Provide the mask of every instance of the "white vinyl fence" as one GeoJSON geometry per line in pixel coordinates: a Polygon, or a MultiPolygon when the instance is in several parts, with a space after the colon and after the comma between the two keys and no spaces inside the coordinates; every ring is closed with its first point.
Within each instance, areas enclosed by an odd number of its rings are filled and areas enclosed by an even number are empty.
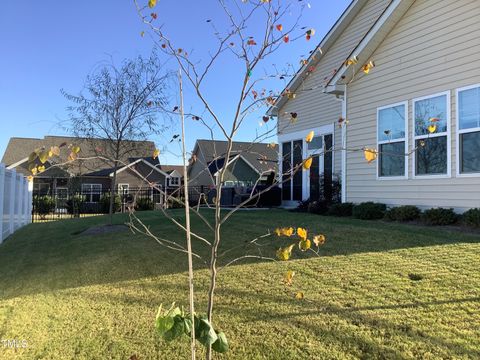
{"type": "Polygon", "coordinates": [[[0,223],[0,244],[10,235],[23,226],[31,222],[32,200],[32,192],[29,188],[29,181],[21,174],[17,174],[15,170],[7,170],[4,164],[0,164],[0,216],[2,217],[0,223]]]}

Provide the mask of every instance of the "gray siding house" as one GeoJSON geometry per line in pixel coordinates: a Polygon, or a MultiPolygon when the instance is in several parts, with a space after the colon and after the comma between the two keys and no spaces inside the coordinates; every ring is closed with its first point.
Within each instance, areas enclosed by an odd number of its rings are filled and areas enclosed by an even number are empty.
{"type": "Polygon", "coordinates": [[[207,140],[197,140],[192,155],[188,171],[189,177],[189,184],[193,186],[202,186],[208,188],[214,186],[218,170],[222,168],[227,160],[228,166],[223,185],[232,187],[237,186],[245,187],[259,183],[266,182],[269,177],[273,178],[277,171],[278,146],[264,143],[234,142],[232,153],[230,159],[225,159],[227,145],[227,141],[207,140]]]}
{"type": "MultiPolygon", "coordinates": [[[[42,139],[22,138],[11,138],[1,162],[6,164],[8,168],[13,169],[27,176],[31,174],[28,168],[28,157],[35,149],[44,148],[48,149],[52,146],[58,146],[62,144],[72,144],[80,147],[79,160],[69,163],[67,161],[68,151],[62,151],[60,156],[52,158],[45,164],[45,171],[35,176],[33,184],[34,193],[61,196],[75,192],[81,192],[86,195],[89,202],[97,202],[101,194],[110,190],[113,176],[113,168],[112,163],[98,158],[106,155],[108,148],[107,142],[99,139],[83,139],[68,137],[46,136],[42,139]]],[[[117,171],[117,188],[125,193],[132,189],[149,189],[152,182],[164,189],[168,187],[170,174],[162,170],[158,159],[151,158],[156,146],[153,142],[146,141],[138,142],[130,141],[125,145],[129,147],[117,171]]]]}
{"type": "MultiPolygon", "coordinates": [[[[278,134],[284,171],[319,148],[325,150],[332,146],[333,154],[332,168],[325,169],[325,154],[319,157],[319,171],[337,173],[342,182],[342,200],[350,202],[377,201],[392,205],[412,204],[421,207],[452,207],[459,211],[480,206],[480,70],[477,61],[480,51],[480,0],[354,0],[318,47],[323,51],[315,51],[288,87],[296,96],[281,96],[270,110],[271,114],[278,116],[279,124],[286,129],[278,134]],[[379,152],[376,160],[368,164],[364,157],[365,147],[379,152]],[[305,143],[304,137],[312,129],[319,138],[313,145],[305,143]],[[290,112],[297,112],[298,122],[290,124],[290,112]],[[312,65],[317,69],[309,74],[312,65]]],[[[308,170],[284,185],[284,202],[290,202],[309,198],[311,185],[308,170]]]]}

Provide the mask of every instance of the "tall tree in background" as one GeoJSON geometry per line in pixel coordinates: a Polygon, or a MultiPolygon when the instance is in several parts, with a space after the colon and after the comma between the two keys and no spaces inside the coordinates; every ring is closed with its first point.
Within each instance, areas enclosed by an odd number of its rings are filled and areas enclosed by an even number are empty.
{"type": "MultiPolygon", "coordinates": [[[[160,124],[157,118],[167,101],[166,91],[169,75],[153,52],[149,58],[138,57],[134,59],[124,60],[120,67],[116,67],[113,63],[102,67],[87,77],[83,91],[76,95],[70,94],[62,90],[62,94],[73,103],[67,109],[70,117],[69,130],[74,136],[92,140],[92,147],[97,155],[111,166],[113,175],[111,183],[109,212],[111,224],[114,206],[117,171],[121,163],[126,160],[137,144],[131,142],[145,140],[151,135],[159,132],[166,124],[160,124]],[[94,141],[99,139],[104,140],[107,145],[101,148],[97,147],[94,141]]],[[[150,153],[144,156],[154,156],[150,153]]]]}

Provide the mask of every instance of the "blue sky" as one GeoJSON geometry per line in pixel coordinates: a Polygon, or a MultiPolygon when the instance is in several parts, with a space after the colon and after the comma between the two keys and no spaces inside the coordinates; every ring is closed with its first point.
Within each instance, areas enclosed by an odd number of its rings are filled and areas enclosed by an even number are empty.
{"type": "MultiPolygon", "coordinates": [[[[66,135],[62,127],[67,121],[65,109],[68,103],[60,93],[62,88],[71,93],[79,93],[87,75],[112,57],[115,63],[120,63],[122,59],[150,53],[154,44],[148,33],[143,39],[140,35],[142,30],[147,30],[137,15],[132,0],[41,1],[27,0],[22,1],[4,1],[0,6],[0,42],[1,46],[0,67],[0,154],[4,153],[9,137],[42,137],[46,135],[66,135]]],[[[215,0],[193,1],[158,0],[158,22],[165,26],[175,44],[191,52],[193,58],[205,61],[208,49],[213,49],[215,42],[210,24],[205,21],[212,18],[221,31],[224,17],[215,0]]],[[[288,62],[297,65],[301,55],[314,48],[347,6],[350,0],[310,0],[311,8],[306,8],[301,21],[302,26],[314,27],[316,34],[310,42],[303,40],[287,44],[265,62],[266,70],[274,63],[281,68],[288,62]]],[[[238,73],[238,62],[226,56],[207,80],[204,90],[214,105],[218,114],[228,123],[239,85],[235,78],[238,73]]],[[[177,124],[172,124],[170,130],[163,134],[152,138],[161,148],[168,146],[160,158],[163,163],[179,163],[179,146],[168,142],[172,135],[178,132],[177,124]]],[[[258,123],[261,113],[250,118],[238,135],[237,140],[251,141],[259,130],[258,123]]],[[[196,138],[209,138],[209,132],[196,122],[187,121],[188,148],[192,149],[196,138]]],[[[191,89],[187,86],[185,100],[186,109],[200,109],[191,89]]],[[[281,90],[283,84],[278,82],[273,90],[281,90]]],[[[174,69],[174,63],[170,62],[166,66],[174,69]]],[[[297,0],[291,0],[292,5],[298,6],[297,0]]],[[[255,25],[250,32],[255,36],[255,25]]]]}

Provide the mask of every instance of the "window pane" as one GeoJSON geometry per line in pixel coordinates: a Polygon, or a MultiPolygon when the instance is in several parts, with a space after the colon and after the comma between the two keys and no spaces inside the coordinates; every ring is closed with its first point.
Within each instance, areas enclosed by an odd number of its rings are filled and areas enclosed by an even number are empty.
{"type": "Polygon", "coordinates": [[[310,200],[318,200],[320,197],[320,175],[319,177],[320,169],[320,165],[319,156],[314,156],[313,159],[312,164],[310,168],[310,200]]]}
{"type": "Polygon", "coordinates": [[[447,136],[439,136],[441,137],[427,138],[420,140],[416,140],[417,151],[415,155],[416,163],[416,175],[424,175],[447,174],[447,136]],[[424,146],[421,146],[423,142],[424,146]]]}
{"type": "Polygon", "coordinates": [[[333,174],[332,170],[333,164],[333,135],[329,134],[330,135],[325,135],[324,142],[325,140],[325,147],[326,151],[324,155],[324,163],[323,182],[324,180],[323,189],[324,191],[323,198],[328,201],[332,200],[332,186],[333,174]]]}
{"type": "Polygon", "coordinates": [[[282,180],[281,178],[282,186],[282,200],[291,200],[291,173],[290,175],[291,167],[291,142],[287,142],[282,144],[282,157],[283,155],[282,164],[282,180]]]}
{"type": "Polygon", "coordinates": [[[466,90],[459,92],[459,128],[464,129],[480,127],[480,87],[477,88],[466,90]]]}
{"type": "Polygon", "coordinates": [[[378,137],[379,141],[385,141],[405,138],[405,106],[403,105],[393,107],[389,108],[380,110],[378,116],[378,137]]]}
{"type": "Polygon", "coordinates": [[[308,146],[308,150],[313,150],[322,149],[323,145],[322,144],[322,136],[316,136],[318,137],[314,137],[310,143],[308,143],[307,148],[308,146]]]}
{"type": "MultiPolygon", "coordinates": [[[[301,165],[295,173],[293,177],[293,193],[292,200],[302,200],[302,193],[303,171],[301,165]]],[[[303,140],[298,140],[293,142],[293,165],[294,167],[302,164],[303,160],[303,140]]]]}
{"type": "Polygon", "coordinates": [[[434,123],[437,125],[436,133],[447,132],[447,95],[442,95],[437,97],[422,100],[415,102],[415,135],[429,135],[428,126],[433,123],[429,120],[433,118],[437,118],[440,120],[434,123]]]}
{"type": "Polygon", "coordinates": [[[384,144],[380,145],[379,168],[379,176],[383,177],[404,176],[405,174],[405,142],[400,142],[384,144]]]}
{"type": "Polygon", "coordinates": [[[469,173],[480,172],[480,132],[474,132],[472,133],[460,134],[461,140],[460,139],[461,152],[460,156],[461,160],[461,173],[469,173]]]}

